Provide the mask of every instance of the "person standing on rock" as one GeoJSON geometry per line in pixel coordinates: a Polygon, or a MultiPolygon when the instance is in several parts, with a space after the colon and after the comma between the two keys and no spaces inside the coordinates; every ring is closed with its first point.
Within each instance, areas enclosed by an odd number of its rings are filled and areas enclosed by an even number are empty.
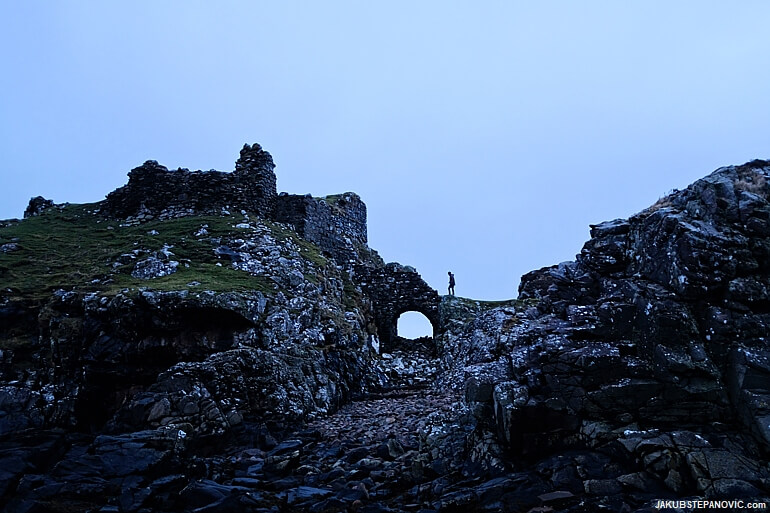
{"type": "Polygon", "coordinates": [[[450,271],[449,273],[448,271],[449,280],[448,293],[451,295],[455,295],[455,279],[454,274],[450,271]]]}

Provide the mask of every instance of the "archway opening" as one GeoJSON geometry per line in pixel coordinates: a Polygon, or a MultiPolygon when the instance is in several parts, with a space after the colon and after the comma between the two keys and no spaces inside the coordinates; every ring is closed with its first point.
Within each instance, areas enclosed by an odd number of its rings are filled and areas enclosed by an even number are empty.
{"type": "Polygon", "coordinates": [[[426,315],[417,311],[407,310],[396,317],[393,323],[391,340],[387,347],[387,351],[391,356],[385,358],[389,363],[385,363],[386,373],[397,388],[407,387],[424,386],[434,381],[439,367],[435,361],[437,354],[434,339],[434,326],[426,315]]]}
{"type": "Polygon", "coordinates": [[[433,326],[426,316],[421,313],[414,311],[408,311],[403,313],[398,317],[397,324],[397,336],[401,338],[413,340],[424,338],[434,338],[433,326]]]}
{"type": "Polygon", "coordinates": [[[399,315],[396,321],[395,337],[392,341],[391,350],[400,351],[407,353],[419,354],[427,358],[435,356],[434,327],[428,318],[422,313],[415,311],[407,311],[399,315]]]}

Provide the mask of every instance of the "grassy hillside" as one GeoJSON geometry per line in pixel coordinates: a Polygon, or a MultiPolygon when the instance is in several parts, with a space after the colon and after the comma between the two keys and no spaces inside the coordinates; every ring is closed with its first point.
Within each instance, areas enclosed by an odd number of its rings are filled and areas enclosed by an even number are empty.
{"type": "MultiPolygon", "coordinates": [[[[6,252],[0,252],[0,292],[31,298],[43,298],[58,288],[114,292],[125,288],[146,287],[163,290],[195,289],[220,291],[259,290],[270,293],[275,290],[274,283],[268,278],[233,269],[214,254],[217,241],[248,237],[246,230],[235,227],[243,216],[193,216],[162,221],[150,221],[134,226],[120,226],[122,222],[99,215],[99,203],[88,204],[72,204],[47,209],[41,215],[18,221],[10,221],[0,228],[0,247],[6,244],[6,252]],[[172,259],[181,262],[176,273],[150,280],[143,280],[130,276],[136,261],[166,246],[173,254],[172,259]],[[195,235],[204,225],[207,233],[201,236],[195,235]]],[[[259,220],[279,243],[289,239],[300,248],[300,254],[318,266],[324,266],[327,262],[315,246],[301,239],[291,230],[283,226],[259,220]]]]}

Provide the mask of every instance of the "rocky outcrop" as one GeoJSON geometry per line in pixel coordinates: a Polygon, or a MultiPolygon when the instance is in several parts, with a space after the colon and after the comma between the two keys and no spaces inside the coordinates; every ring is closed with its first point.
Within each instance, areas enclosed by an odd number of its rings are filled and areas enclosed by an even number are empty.
{"type": "MultiPolygon", "coordinates": [[[[183,223],[182,239],[151,252],[141,245],[99,264],[113,270],[110,276],[89,285],[97,290],[84,291],[82,286],[56,290],[49,298],[26,298],[9,289],[0,298],[0,373],[0,435],[9,443],[0,447],[0,459],[10,462],[0,480],[4,495],[0,499],[7,511],[22,511],[48,504],[50,510],[101,507],[109,497],[121,497],[120,510],[134,511],[154,497],[177,493],[199,474],[189,467],[191,457],[208,444],[224,444],[230,437],[280,438],[302,423],[335,410],[363,392],[372,356],[368,318],[371,305],[346,273],[289,230],[248,216],[230,221],[183,223]],[[238,277],[230,290],[209,290],[196,281],[162,282],[198,268],[191,276],[221,287],[214,277],[238,277]],[[139,278],[141,286],[114,290],[112,281],[139,278]],[[63,449],[46,451],[43,447],[52,437],[63,449]],[[147,490],[148,495],[134,496],[138,488],[147,490]],[[31,433],[23,444],[20,433],[31,433]],[[76,433],[100,433],[97,438],[76,433]]],[[[100,214],[84,214],[70,222],[98,224],[100,214]]],[[[160,230],[146,236],[148,244],[172,229],[155,224],[160,230]]],[[[370,260],[371,255],[362,251],[358,261],[370,260]]]]}
{"type": "Polygon", "coordinates": [[[5,511],[316,511],[654,511],[659,499],[691,498],[756,500],[770,496],[770,351],[767,344],[770,318],[770,162],[759,161],[719,170],[635,216],[596,225],[577,259],[525,274],[517,301],[485,302],[436,294],[412,267],[385,263],[366,245],[366,206],[352,193],[324,198],[275,194],[272,158],[257,145],[244,147],[234,173],[168,171],[151,162],[132,172],[129,183],[100,204],[79,207],[36,201],[29,218],[2,224],[0,274],[12,284],[0,291],[0,502],[5,511]],[[404,340],[397,336],[396,321],[403,311],[421,311],[434,326],[434,339],[404,340]],[[77,243],[50,252],[34,238],[57,229],[73,229],[77,243]],[[38,288],[28,286],[33,279],[52,279],[38,288]],[[97,242],[84,240],[90,229],[97,242]]]}
{"type": "Polygon", "coordinates": [[[468,326],[446,334],[452,368],[470,374],[465,380],[466,397],[480,420],[496,432],[511,460],[538,466],[560,454],[573,454],[566,459],[575,471],[550,474],[549,487],[563,489],[597,504],[640,508],[665,495],[716,498],[756,498],[770,494],[766,458],[770,451],[767,402],[770,392],[768,292],[770,232],[766,231],[770,210],[770,162],[755,161],[743,166],[722,168],[628,220],[617,220],[593,226],[590,239],[575,260],[529,273],[522,278],[519,299],[537,305],[520,311],[502,307],[480,315],[468,326]],[[608,470],[600,477],[580,473],[578,456],[603,459],[608,470]]]}
{"type": "MultiPolygon", "coordinates": [[[[343,298],[345,280],[335,266],[322,266],[303,258],[290,238],[281,242],[256,228],[251,233],[260,244],[237,243],[221,238],[210,242],[212,258],[222,246],[240,249],[223,258],[233,268],[263,276],[275,276],[274,289],[270,291],[217,292],[201,290],[193,283],[180,290],[125,290],[114,294],[59,291],[40,308],[26,308],[11,298],[5,298],[6,337],[28,333],[31,338],[4,349],[4,389],[0,394],[7,414],[0,421],[6,433],[25,427],[83,426],[100,428],[124,403],[116,425],[128,430],[178,423],[192,424],[195,433],[223,432],[231,423],[215,425],[205,412],[219,419],[252,415],[284,421],[299,421],[311,414],[334,409],[356,392],[370,344],[364,317],[368,305],[343,298]],[[234,373],[241,379],[239,387],[219,381],[234,373]],[[168,414],[160,416],[158,402],[171,404],[168,414]],[[201,396],[194,415],[189,404],[194,396],[201,396]],[[185,400],[177,409],[174,397],[185,400]]],[[[164,274],[140,277],[150,282],[164,274]]]]}
{"type": "Polygon", "coordinates": [[[37,196],[30,199],[29,203],[24,213],[24,218],[39,215],[48,208],[52,207],[54,206],[54,202],[41,196],[37,196]]]}

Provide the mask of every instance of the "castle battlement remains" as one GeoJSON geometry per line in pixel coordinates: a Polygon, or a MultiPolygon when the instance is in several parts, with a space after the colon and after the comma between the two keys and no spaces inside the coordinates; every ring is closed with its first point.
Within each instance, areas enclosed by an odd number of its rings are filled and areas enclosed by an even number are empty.
{"type": "Polygon", "coordinates": [[[247,211],[267,220],[285,223],[293,227],[295,231],[341,263],[350,260],[352,244],[367,244],[366,206],[357,194],[351,192],[319,198],[308,195],[277,194],[275,166],[271,155],[256,143],[242,147],[233,172],[209,171],[170,170],[151,159],[128,173],[130,182],[107,195],[102,209],[105,214],[139,223],[151,219],[165,219],[195,215],[219,215],[226,212],[247,211]]]}

